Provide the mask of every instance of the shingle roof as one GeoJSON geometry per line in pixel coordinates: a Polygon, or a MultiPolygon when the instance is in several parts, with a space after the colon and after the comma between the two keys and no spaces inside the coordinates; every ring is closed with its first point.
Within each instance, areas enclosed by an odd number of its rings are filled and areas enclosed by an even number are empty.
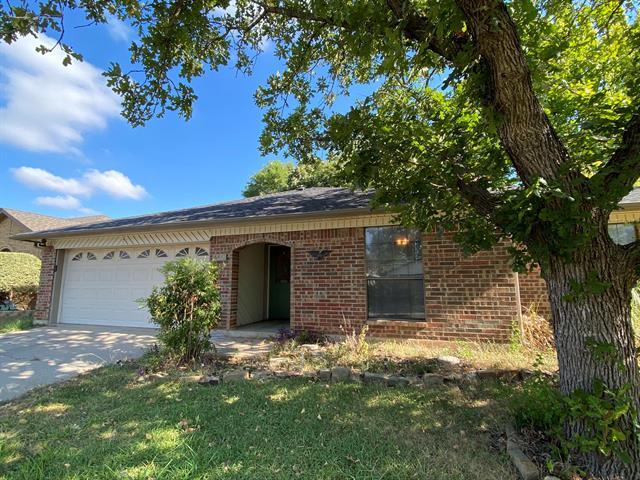
{"type": "MultiPolygon", "coordinates": [[[[295,215],[317,214],[356,210],[370,210],[370,201],[373,195],[373,191],[355,191],[345,188],[314,187],[305,189],[295,190],[203,206],[139,216],[103,221],[91,224],[58,228],[39,233],[39,238],[49,238],[62,235],[117,230],[131,230],[143,228],[199,223],[213,223],[223,221],[295,215]]],[[[34,234],[19,234],[14,238],[34,238],[34,234]]]]}
{"type": "MultiPolygon", "coordinates": [[[[98,217],[82,217],[74,219],[60,219],[33,214],[27,214],[50,219],[54,221],[76,222],[72,224],[33,229],[33,233],[18,234],[14,238],[49,238],[65,235],[141,229],[159,227],[177,226],[186,224],[213,223],[224,221],[296,215],[318,214],[362,210],[370,210],[370,202],[373,196],[373,191],[356,191],[345,188],[314,187],[305,189],[295,190],[232,201],[178,210],[110,220],[98,217]]],[[[636,188],[620,202],[622,207],[631,207],[640,206],[640,188],[636,188]]]]}
{"type": "Polygon", "coordinates": [[[640,206],[640,187],[634,187],[634,189],[626,196],[621,200],[620,205],[624,208],[628,208],[632,206],[640,206]]]}
{"type": "Polygon", "coordinates": [[[31,231],[39,231],[55,229],[67,227],[104,221],[110,218],[104,215],[100,215],[66,218],[61,218],[13,209],[5,208],[0,208],[0,214],[3,214],[18,222],[31,231]]]}

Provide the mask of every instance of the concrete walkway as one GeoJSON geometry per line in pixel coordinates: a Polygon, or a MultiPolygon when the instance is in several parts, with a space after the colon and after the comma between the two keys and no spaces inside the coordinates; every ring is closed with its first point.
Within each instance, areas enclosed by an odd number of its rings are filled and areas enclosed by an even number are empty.
{"type": "Polygon", "coordinates": [[[66,325],[55,327],[45,327],[24,331],[8,333],[0,335],[0,402],[9,400],[19,396],[37,386],[50,384],[67,379],[109,363],[137,357],[143,354],[144,350],[156,342],[154,329],[150,329],[66,325]]]}
{"type": "MultiPolygon", "coordinates": [[[[156,330],[152,329],[74,325],[61,325],[54,327],[43,327],[30,330],[0,334],[0,402],[11,400],[38,386],[55,383],[110,363],[141,356],[147,348],[156,343],[156,330]]],[[[248,358],[265,354],[271,349],[273,343],[266,338],[268,334],[262,331],[228,332],[224,330],[217,330],[212,333],[212,340],[219,354],[241,358],[248,358]]]]}
{"type": "Polygon", "coordinates": [[[218,354],[226,356],[244,359],[263,355],[269,352],[273,345],[273,341],[270,339],[270,335],[261,335],[258,333],[249,332],[248,334],[238,335],[235,331],[217,330],[211,334],[211,340],[215,347],[218,354]]]}

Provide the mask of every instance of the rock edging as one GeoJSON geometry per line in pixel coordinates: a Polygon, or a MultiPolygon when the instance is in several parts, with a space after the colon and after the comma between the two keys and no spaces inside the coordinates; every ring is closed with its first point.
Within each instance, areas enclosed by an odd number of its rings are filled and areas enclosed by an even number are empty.
{"type": "Polygon", "coordinates": [[[507,438],[507,443],[506,450],[514,466],[523,480],[537,480],[540,478],[540,474],[536,466],[525,454],[519,446],[520,440],[513,426],[507,424],[505,431],[507,438]]]}
{"type": "Polygon", "coordinates": [[[365,371],[363,372],[357,371],[345,366],[334,366],[333,368],[301,373],[284,370],[279,362],[272,362],[269,369],[250,369],[238,368],[224,372],[219,376],[203,376],[197,382],[204,385],[216,385],[220,383],[230,383],[245,380],[268,380],[272,378],[292,378],[303,377],[327,383],[355,382],[392,387],[421,386],[434,386],[446,384],[469,383],[483,381],[510,381],[523,380],[529,377],[533,372],[525,369],[485,369],[470,371],[462,373],[426,373],[421,376],[408,376],[365,371]]]}

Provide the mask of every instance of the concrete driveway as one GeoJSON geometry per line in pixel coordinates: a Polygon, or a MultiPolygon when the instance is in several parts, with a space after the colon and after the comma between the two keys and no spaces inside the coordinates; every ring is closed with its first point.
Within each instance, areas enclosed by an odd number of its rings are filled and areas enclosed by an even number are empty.
{"type": "Polygon", "coordinates": [[[64,380],[106,364],[137,357],[156,341],[155,330],[150,329],[65,325],[57,327],[43,327],[25,331],[0,334],[0,402],[9,400],[19,396],[37,386],[49,384],[64,380]]]}

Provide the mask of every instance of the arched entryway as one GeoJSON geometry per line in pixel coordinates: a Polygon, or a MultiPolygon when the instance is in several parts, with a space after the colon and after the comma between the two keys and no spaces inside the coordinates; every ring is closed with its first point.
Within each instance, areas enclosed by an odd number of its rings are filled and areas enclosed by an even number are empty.
{"type": "Polygon", "coordinates": [[[234,262],[233,289],[235,294],[231,297],[235,300],[235,308],[231,308],[235,318],[231,319],[231,328],[260,331],[271,331],[275,333],[282,328],[289,328],[292,311],[291,306],[292,301],[291,282],[291,246],[261,242],[247,245],[237,249],[233,256],[234,262]]]}

